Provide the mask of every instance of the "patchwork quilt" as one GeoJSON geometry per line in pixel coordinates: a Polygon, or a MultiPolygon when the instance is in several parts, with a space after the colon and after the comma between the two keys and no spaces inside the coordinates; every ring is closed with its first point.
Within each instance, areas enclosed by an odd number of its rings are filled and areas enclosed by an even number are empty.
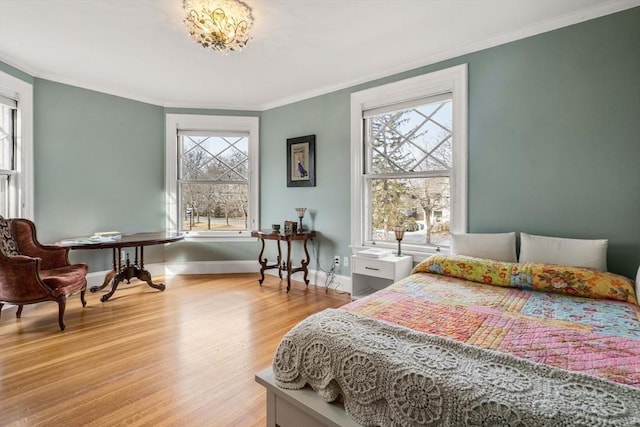
{"type": "Polygon", "coordinates": [[[428,425],[451,426],[467,425],[558,426],[563,425],[640,426],[640,311],[632,282],[623,277],[591,270],[550,265],[505,263],[463,257],[435,256],[417,266],[411,276],[369,296],[335,310],[326,310],[303,321],[285,335],[274,356],[273,369],[278,387],[296,390],[309,385],[327,402],[342,397],[347,413],[362,425],[428,425]]]}
{"type": "MultiPolygon", "coordinates": [[[[419,331],[451,338],[457,341],[510,354],[527,360],[596,376],[615,382],[640,388],[640,307],[633,303],[615,300],[579,297],[564,293],[531,291],[514,287],[495,286],[449,276],[443,273],[417,273],[371,296],[348,304],[344,309],[390,323],[397,324],[419,331]]],[[[418,266],[416,272],[429,269],[418,266]]]]}

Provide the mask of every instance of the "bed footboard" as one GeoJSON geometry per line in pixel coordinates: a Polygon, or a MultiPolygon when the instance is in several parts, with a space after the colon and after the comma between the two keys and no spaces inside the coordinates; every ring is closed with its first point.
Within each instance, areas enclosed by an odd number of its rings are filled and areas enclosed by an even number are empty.
{"type": "Polygon", "coordinates": [[[266,388],[267,398],[267,427],[297,427],[301,426],[310,427],[356,427],[361,425],[354,422],[346,413],[342,405],[335,403],[328,403],[324,401],[310,388],[306,388],[299,390],[288,390],[279,388],[275,383],[272,368],[270,367],[255,375],[255,380],[266,388]]]}

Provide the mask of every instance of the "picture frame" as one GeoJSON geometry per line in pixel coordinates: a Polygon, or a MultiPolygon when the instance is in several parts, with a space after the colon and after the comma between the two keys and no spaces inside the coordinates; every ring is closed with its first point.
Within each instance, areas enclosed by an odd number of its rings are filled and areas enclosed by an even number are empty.
{"type": "Polygon", "coordinates": [[[286,221],[285,219],[284,226],[284,234],[286,235],[295,234],[297,231],[297,221],[286,221]]]}
{"type": "Polygon", "coordinates": [[[287,187],[316,187],[315,166],[315,134],[305,136],[287,139],[287,187]]]}

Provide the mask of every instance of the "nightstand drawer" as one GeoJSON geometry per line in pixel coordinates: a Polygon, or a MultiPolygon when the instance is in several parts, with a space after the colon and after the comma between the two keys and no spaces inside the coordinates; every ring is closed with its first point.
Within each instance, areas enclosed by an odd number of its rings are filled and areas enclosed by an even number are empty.
{"type": "Polygon", "coordinates": [[[377,277],[381,278],[394,279],[394,263],[372,259],[372,260],[354,257],[352,263],[352,271],[353,273],[377,277]]]}

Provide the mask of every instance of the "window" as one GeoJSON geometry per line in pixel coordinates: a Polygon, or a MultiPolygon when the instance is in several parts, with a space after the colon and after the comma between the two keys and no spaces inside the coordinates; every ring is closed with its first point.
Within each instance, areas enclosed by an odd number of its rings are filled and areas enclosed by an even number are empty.
{"type": "Polygon", "coordinates": [[[21,217],[33,219],[33,164],[32,149],[33,145],[32,116],[32,86],[7,74],[0,72],[0,215],[7,217],[21,217]]]}
{"type": "Polygon", "coordinates": [[[248,211],[249,137],[248,133],[233,134],[229,133],[178,130],[179,151],[178,196],[182,208],[181,231],[223,231],[248,231],[248,211]]]}
{"type": "Polygon", "coordinates": [[[13,177],[17,175],[16,164],[16,135],[17,113],[17,101],[0,95],[0,193],[2,196],[0,200],[0,214],[4,216],[11,216],[11,212],[14,208],[14,203],[15,197],[12,190],[13,177]]]}
{"type": "Polygon", "coordinates": [[[258,164],[257,160],[258,146],[258,118],[251,117],[179,115],[167,115],[167,199],[168,229],[185,232],[188,237],[227,237],[232,238],[249,236],[251,230],[258,227],[258,164]]]}
{"type": "Polygon", "coordinates": [[[351,243],[353,247],[372,246],[395,247],[394,227],[404,225],[406,229],[403,245],[407,253],[419,254],[450,245],[449,232],[466,232],[466,127],[466,65],[463,65],[352,94],[351,108],[352,126],[351,143],[352,167],[352,228],[351,243]]]}

